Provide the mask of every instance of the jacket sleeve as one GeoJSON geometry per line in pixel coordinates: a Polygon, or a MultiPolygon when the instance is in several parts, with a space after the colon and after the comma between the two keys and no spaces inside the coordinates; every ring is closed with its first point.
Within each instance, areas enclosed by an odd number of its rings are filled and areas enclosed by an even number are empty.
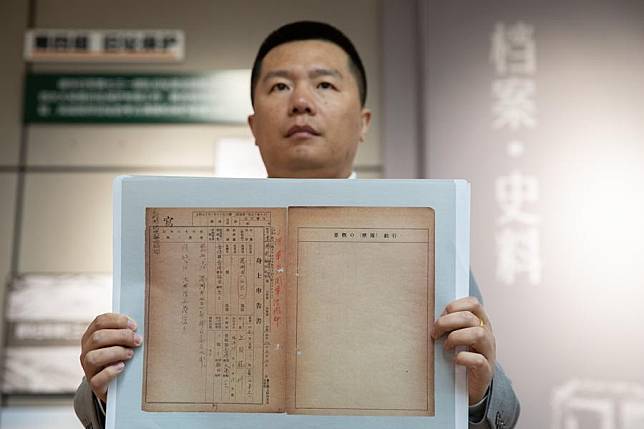
{"type": "Polygon", "coordinates": [[[104,429],[105,423],[105,417],[99,408],[93,393],[88,383],[84,377],[75,394],[74,399],[74,409],[77,416],[86,429],[104,429]]]}
{"type": "MultiPolygon", "coordinates": [[[[469,429],[509,429],[514,428],[518,420],[520,412],[520,403],[514,391],[510,380],[504,372],[502,368],[497,361],[495,370],[495,374],[486,400],[484,417],[478,422],[469,421],[469,429]]],[[[484,302],[478,285],[470,271],[470,295],[478,298],[480,302],[484,302]]]]}

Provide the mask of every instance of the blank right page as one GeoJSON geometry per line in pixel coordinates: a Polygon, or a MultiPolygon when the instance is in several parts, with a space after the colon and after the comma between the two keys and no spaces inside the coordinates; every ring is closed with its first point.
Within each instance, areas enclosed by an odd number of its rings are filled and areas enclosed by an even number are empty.
{"type": "Polygon", "coordinates": [[[288,211],[288,244],[287,327],[288,331],[287,376],[287,412],[298,414],[364,415],[434,415],[434,369],[433,344],[428,328],[434,319],[434,210],[430,208],[372,207],[290,207],[288,211]]]}

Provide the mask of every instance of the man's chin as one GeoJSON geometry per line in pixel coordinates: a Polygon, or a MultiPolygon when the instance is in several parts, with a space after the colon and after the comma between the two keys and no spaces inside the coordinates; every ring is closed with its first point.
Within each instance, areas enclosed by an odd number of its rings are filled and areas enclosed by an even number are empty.
{"type": "Polygon", "coordinates": [[[319,169],[323,169],[337,165],[337,161],[331,156],[332,154],[315,144],[304,142],[291,147],[288,149],[287,156],[284,163],[284,167],[289,170],[306,169],[304,170],[310,169],[314,170],[319,169]]]}

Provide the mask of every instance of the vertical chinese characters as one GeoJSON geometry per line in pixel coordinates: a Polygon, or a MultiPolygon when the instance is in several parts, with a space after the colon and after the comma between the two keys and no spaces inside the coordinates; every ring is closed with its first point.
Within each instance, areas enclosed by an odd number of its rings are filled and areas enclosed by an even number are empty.
{"type": "MultiPolygon", "coordinates": [[[[491,36],[490,61],[494,67],[495,77],[491,85],[492,101],[492,128],[509,140],[506,144],[506,153],[513,163],[519,164],[521,158],[525,153],[530,134],[538,125],[538,112],[536,100],[537,88],[535,76],[537,68],[537,55],[534,26],[520,21],[511,25],[500,22],[496,23],[491,36]]],[[[496,240],[497,252],[496,277],[505,284],[515,284],[520,275],[525,275],[531,284],[536,285],[541,282],[541,271],[539,217],[533,210],[539,199],[539,182],[537,177],[523,172],[518,165],[506,175],[495,178],[495,199],[501,212],[497,220],[496,240]]]]}

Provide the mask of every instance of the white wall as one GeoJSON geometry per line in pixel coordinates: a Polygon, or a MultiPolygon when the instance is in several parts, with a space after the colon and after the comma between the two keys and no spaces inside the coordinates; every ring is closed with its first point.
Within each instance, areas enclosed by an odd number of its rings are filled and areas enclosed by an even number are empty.
{"type": "Polygon", "coordinates": [[[497,338],[498,357],[512,379],[522,404],[521,428],[598,428],[623,429],[644,427],[644,346],[640,327],[644,325],[644,254],[642,213],[644,209],[644,43],[644,2],[627,0],[571,0],[546,2],[431,0],[425,22],[427,27],[426,160],[430,178],[463,177],[472,182],[472,269],[481,286],[497,338]],[[536,83],[536,92],[527,98],[537,106],[535,127],[493,128],[495,95],[492,83],[502,78],[490,61],[492,34],[497,23],[513,25],[521,21],[533,27],[536,46],[536,71],[518,76],[536,83]],[[501,231],[511,227],[514,235],[535,227],[539,241],[535,256],[511,252],[514,262],[540,262],[540,280],[535,282],[522,270],[508,283],[499,274],[501,231]],[[504,208],[495,184],[514,171],[535,178],[539,194],[534,200],[519,188],[519,211],[540,217],[538,223],[528,226],[525,222],[501,223],[504,208]],[[509,142],[523,141],[524,154],[508,155],[509,142]],[[602,426],[603,409],[612,414],[602,426]]]}

